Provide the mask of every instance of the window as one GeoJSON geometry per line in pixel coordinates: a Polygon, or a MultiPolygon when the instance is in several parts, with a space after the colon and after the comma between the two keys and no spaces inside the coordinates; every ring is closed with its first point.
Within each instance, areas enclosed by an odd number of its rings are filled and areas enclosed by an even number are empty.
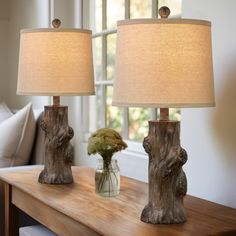
{"type": "MultiPolygon", "coordinates": [[[[158,115],[157,109],[141,108],[121,108],[112,106],[113,83],[114,77],[115,60],[116,38],[116,25],[118,20],[136,18],[149,18],[157,16],[157,9],[163,5],[169,6],[172,11],[172,17],[180,16],[181,10],[181,0],[159,0],[157,5],[157,0],[90,0],[90,27],[93,31],[94,68],[96,91],[96,96],[90,98],[90,116],[92,116],[90,120],[90,131],[93,131],[99,128],[104,127],[112,128],[119,132],[125,139],[129,139],[135,141],[141,141],[147,135],[148,129],[148,120],[153,119],[157,119],[158,115]]],[[[171,109],[170,114],[172,119],[179,119],[180,113],[179,109],[171,109]]]]}

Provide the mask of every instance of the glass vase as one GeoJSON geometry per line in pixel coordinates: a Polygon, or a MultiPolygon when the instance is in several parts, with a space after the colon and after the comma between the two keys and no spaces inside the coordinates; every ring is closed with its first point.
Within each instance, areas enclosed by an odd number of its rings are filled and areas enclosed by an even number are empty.
{"type": "Polygon", "coordinates": [[[95,173],[95,189],[96,193],[104,197],[113,197],[119,194],[120,190],[120,170],[116,160],[111,160],[110,164],[104,164],[104,163],[103,159],[98,159],[97,161],[97,165],[95,173]]]}

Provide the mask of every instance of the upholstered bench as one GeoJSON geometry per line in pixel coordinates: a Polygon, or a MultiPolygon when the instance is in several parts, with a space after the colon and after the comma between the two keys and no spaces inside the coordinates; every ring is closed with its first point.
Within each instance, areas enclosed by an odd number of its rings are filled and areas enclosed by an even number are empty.
{"type": "MultiPolygon", "coordinates": [[[[32,110],[31,104],[26,105],[25,107],[17,111],[10,110],[4,102],[0,102],[0,141],[1,139],[0,148],[0,171],[6,171],[20,169],[27,169],[27,165],[34,164],[42,164],[44,160],[44,132],[40,129],[39,124],[42,112],[41,110],[32,110]]],[[[3,225],[2,226],[3,218],[3,210],[4,208],[2,198],[3,200],[3,193],[1,183],[0,184],[0,235],[2,235],[3,225]]],[[[37,222],[32,221],[29,217],[22,212],[20,212],[20,220],[19,225],[23,226],[28,225],[34,224],[37,222]]]]}

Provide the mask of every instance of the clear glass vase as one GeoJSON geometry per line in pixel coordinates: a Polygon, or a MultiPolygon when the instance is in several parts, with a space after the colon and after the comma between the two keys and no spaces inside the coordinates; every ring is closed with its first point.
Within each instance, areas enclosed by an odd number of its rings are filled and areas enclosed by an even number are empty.
{"type": "Polygon", "coordinates": [[[120,191],[120,170],[116,160],[111,160],[111,163],[107,165],[104,165],[104,163],[103,159],[98,159],[97,161],[97,165],[95,173],[95,189],[96,193],[104,197],[112,197],[118,195],[120,191]]]}

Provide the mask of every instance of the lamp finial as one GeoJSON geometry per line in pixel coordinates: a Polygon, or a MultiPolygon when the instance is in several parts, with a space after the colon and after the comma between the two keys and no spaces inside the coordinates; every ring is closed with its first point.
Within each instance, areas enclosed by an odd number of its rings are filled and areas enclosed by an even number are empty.
{"type": "Polygon", "coordinates": [[[52,22],[53,28],[59,28],[61,24],[61,23],[60,19],[55,18],[52,22]]]}
{"type": "Polygon", "coordinates": [[[167,6],[163,6],[158,10],[160,11],[158,11],[161,18],[168,18],[168,16],[169,16],[171,11],[170,10],[167,6]]]}

